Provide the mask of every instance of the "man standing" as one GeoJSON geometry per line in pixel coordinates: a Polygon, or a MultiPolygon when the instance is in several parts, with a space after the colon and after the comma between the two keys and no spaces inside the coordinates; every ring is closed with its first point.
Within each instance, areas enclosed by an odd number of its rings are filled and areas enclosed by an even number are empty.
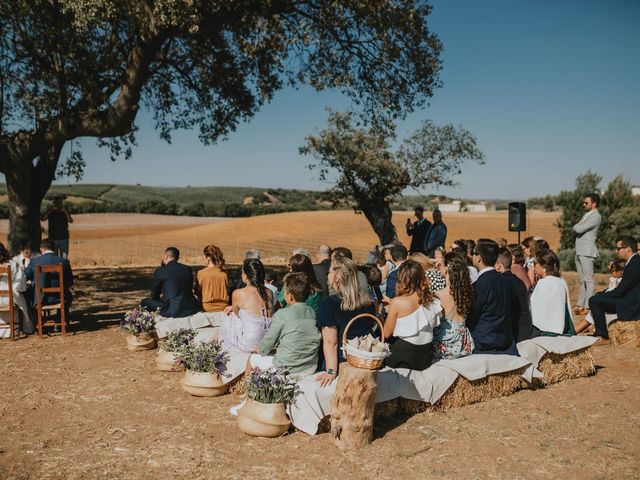
{"type": "Polygon", "coordinates": [[[143,299],[140,304],[150,311],[159,310],[160,316],[173,318],[189,316],[197,312],[196,304],[193,292],[193,274],[191,268],[183,264],[178,263],[180,251],[174,247],[168,247],[164,253],[161,266],[155,271],[151,290],[151,297],[143,299]]]}
{"type": "Polygon", "coordinates": [[[429,257],[433,258],[435,250],[439,247],[443,247],[444,249],[447,233],[447,227],[442,221],[442,215],[440,210],[433,210],[433,223],[429,228],[425,237],[424,244],[424,250],[429,257]]]}
{"type": "Polygon", "coordinates": [[[621,282],[615,289],[594,295],[588,300],[595,326],[594,336],[601,338],[599,344],[607,344],[609,337],[605,313],[616,313],[618,320],[640,320],[640,257],[637,252],[637,240],[630,236],[620,236],[616,241],[615,248],[619,258],[626,261],[621,282]]]}
{"type": "Polygon", "coordinates": [[[328,273],[331,262],[331,248],[326,245],[320,245],[315,256],[319,263],[313,265],[315,275],[322,288],[323,296],[329,296],[328,279],[328,273]]]}
{"type": "Polygon", "coordinates": [[[411,254],[416,253],[426,253],[424,249],[424,241],[428,231],[431,226],[431,222],[430,222],[424,218],[424,210],[422,206],[417,206],[414,210],[414,214],[418,221],[412,223],[410,218],[407,219],[406,226],[406,233],[412,238],[409,250],[411,254]]]}
{"type": "Polygon", "coordinates": [[[599,197],[596,193],[585,195],[583,201],[583,205],[586,212],[578,223],[572,227],[577,236],[575,243],[575,260],[577,272],[579,276],[580,288],[578,301],[574,311],[577,314],[584,314],[588,313],[588,303],[594,292],[594,280],[593,276],[594,268],[594,261],[598,256],[598,252],[596,246],[596,241],[599,227],[601,223],[601,216],[598,210],[599,202],[599,197]]]}
{"type": "Polygon", "coordinates": [[[63,258],[68,258],[69,244],[69,229],[68,224],[73,223],[73,219],[68,211],[64,206],[63,201],[63,197],[57,195],[53,200],[53,205],[42,215],[41,220],[48,220],[48,237],[53,243],[53,251],[59,256],[63,258]]]}

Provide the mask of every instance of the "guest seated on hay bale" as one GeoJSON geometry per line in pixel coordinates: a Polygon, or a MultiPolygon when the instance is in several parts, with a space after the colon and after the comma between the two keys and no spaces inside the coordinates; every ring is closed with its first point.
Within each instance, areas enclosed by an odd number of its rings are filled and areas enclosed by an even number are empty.
{"type": "Polygon", "coordinates": [[[178,263],[180,252],[176,247],[168,247],[164,253],[160,267],[154,273],[150,297],[141,300],[141,306],[152,312],[158,311],[161,316],[171,318],[184,317],[192,315],[198,311],[192,288],[193,284],[193,274],[191,268],[183,264],[178,263]]]}
{"type": "Polygon", "coordinates": [[[382,248],[381,252],[377,261],[377,266],[381,273],[381,280],[380,289],[383,294],[386,292],[386,286],[387,280],[389,273],[393,270],[394,266],[391,255],[391,245],[386,247],[382,248]]]}
{"type": "Polygon", "coordinates": [[[526,288],[527,292],[530,292],[531,288],[531,281],[529,277],[525,268],[525,263],[526,259],[522,245],[518,244],[512,244],[508,247],[511,253],[512,257],[512,264],[510,269],[513,275],[522,281],[526,288]]]}
{"type": "Polygon", "coordinates": [[[500,248],[497,262],[495,268],[500,273],[509,281],[511,293],[511,302],[512,310],[511,314],[512,322],[512,330],[515,341],[518,342],[539,336],[539,332],[537,328],[533,326],[531,314],[530,310],[529,295],[524,283],[511,272],[512,260],[512,253],[506,248],[500,248]]]}
{"type": "Polygon", "coordinates": [[[327,245],[320,245],[316,253],[316,258],[318,263],[313,265],[315,275],[318,282],[322,288],[323,296],[329,295],[327,279],[329,267],[330,267],[332,249],[327,245]]]}
{"type": "MultiPolygon", "coordinates": [[[[345,257],[333,259],[329,272],[328,278],[329,286],[337,293],[322,299],[317,324],[322,334],[322,353],[324,357],[325,371],[315,377],[322,387],[330,384],[337,376],[339,363],[345,361],[342,351],[339,347],[342,341],[343,331],[351,319],[357,315],[364,313],[375,315],[374,306],[368,293],[362,291],[358,278],[357,270],[354,262],[345,257]]],[[[348,331],[348,339],[365,335],[372,332],[375,322],[366,318],[354,322],[348,331]]]]}
{"type": "Polygon", "coordinates": [[[221,322],[217,338],[223,345],[225,349],[246,352],[251,352],[257,349],[271,323],[272,307],[273,303],[272,294],[264,285],[265,271],[261,261],[251,257],[243,262],[241,277],[246,287],[234,290],[231,298],[232,304],[223,311],[228,315],[221,322]]]}
{"type": "Polygon", "coordinates": [[[453,359],[470,355],[474,349],[473,337],[465,324],[466,319],[470,312],[474,301],[474,291],[472,287],[466,262],[463,257],[455,252],[445,254],[440,270],[446,280],[446,287],[436,292],[436,296],[440,300],[443,315],[438,326],[434,330],[434,356],[439,359],[453,359]]]}
{"type": "Polygon", "coordinates": [[[383,299],[382,292],[380,288],[382,276],[380,269],[375,265],[370,265],[365,272],[369,286],[369,292],[371,299],[375,304],[376,312],[378,312],[383,299]]]}
{"type": "Polygon", "coordinates": [[[415,253],[410,255],[409,259],[415,261],[420,264],[425,272],[425,275],[428,281],[429,289],[432,294],[434,294],[439,290],[446,288],[446,281],[445,279],[436,266],[435,260],[428,257],[422,253],[415,253]]]}
{"type": "MultiPolygon", "coordinates": [[[[288,266],[290,273],[296,273],[300,272],[306,274],[310,284],[310,293],[305,300],[305,304],[311,307],[317,316],[319,312],[320,302],[323,296],[322,293],[322,287],[316,278],[313,266],[309,257],[303,254],[294,254],[289,260],[288,266]]],[[[280,308],[285,308],[289,305],[285,298],[285,291],[283,288],[278,295],[277,304],[278,302],[280,308]]]]}
{"type": "MultiPolygon", "coordinates": [[[[351,260],[353,260],[353,255],[350,249],[343,247],[336,247],[331,254],[331,259],[332,261],[344,258],[351,260]]],[[[362,271],[358,270],[356,265],[358,283],[360,288],[363,293],[368,294],[369,292],[369,288],[366,276],[362,271]]],[[[329,294],[333,296],[337,292],[332,289],[329,283],[329,294]]]]}
{"type": "Polygon", "coordinates": [[[316,315],[314,310],[304,303],[312,290],[309,277],[303,272],[285,274],[283,290],[288,307],[277,311],[273,316],[271,325],[260,343],[258,354],[254,354],[249,357],[247,372],[252,368],[267,369],[273,367],[285,367],[292,373],[302,375],[308,375],[316,372],[321,335],[316,325],[316,315]],[[274,347],[276,347],[275,355],[269,355],[274,347]]]}
{"type": "MultiPolygon", "coordinates": [[[[621,259],[617,259],[609,264],[609,269],[612,275],[609,279],[609,283],[607,287],[603,292],[608,292],[616,288],[621,282],[626,261],[621,259]]],[[[590,311],[579,323],[575,328],[577,334],[582,332],[588,329],[594,325],[593,317],[590,311]]],[[[615,314],[605,314],[607,326],[615,319],[615,314]]]]}
{"type": "Polygon", "coordinates": [[[202,307],[202,310],[206,312],[222,312],[229,305],[229,282],[227,274],[225,270],[225,261],[221,249],[213,244],[205,246],[203,251],[207,266],[197,272],[195,293],[202,307]]]}
{"type": "Polygon", "coordinates": [[[265,268],[265,287],[270,290],[272,293],[274,312],[276,307],[279,291],[275,284],[277,277],[276,272],[270,268],[265,268]]]}
{"type": "Polygon", "coordinates": [[[385,360],[385,365],[392,368],[406,368],[414,370],[424,370],[431,365],[433,353],[433,330],[438,325],[442,308],[439,300],[429,292],[428,283],[423,268],[416,261],[408,260],[400,265],[398,269],[396,295],[390,302],[388,315],[384,324],[384,333],[390,345],[391,355],[385,360]]]}
{"type": "Polygon", "coordinates": [[[536,275],[539,279],[531,295],[531,315],[533,325],[540,330],[540,335],[575,335],[575,331],[572,318],[569,291],[566,281],[560,276],[560,263],[556,254],[549,250],[542,250],[537,253],[535,267],[536,275]]]}
{"type": "Polygon", "coordinates": [[[395,246],[391,249],[391,255],[394,266],[388,275],[386,285],[385,295],[390,299],[394,298],[396,295],[396,286],[398,274],[398,269],[402,263],[406,262],[408,253],[406,247],[399,245],[395,246]]]}
{"type": "Polygon", "coordinates": [[[615,246],[618,257],[626,262],[621,282],[618,287],[610,291],[594,295],[589,299],[589,305],[595,324],[595,331],[594,335],[601,338],[601,343],[607,343],[609,336],[605,317],[605,313],[616,313],[618,320],[640,320],[640,256],[637,252],[638,244],[635,238],[628,236],[617,237],[615,246]]]}
{"type": "Polygon", "coordinates": [[[478,280],[473,284],[475,297],[472,309],[467,319],[467,326],[471,332],[475,346],[474,353],[519,355],[518,354],[512,331],[511,308],[511,298],[508,280],[494,270],[495,264],[498,258],[499,248],[495,241],[488,239],[480,239],[473,253],[474,264],[479,272],[478,280]]]}
{"type": "Polygon", "coordinates": [[[460,239],[452,243],[451,247],[451,251],[460,254],[464,258],[466,263],[468,267],[470,279],[472,284],[477,280],[478,276],[478,271],[473,265],[472,261],[468,255],[468,250],[467,241],[460,239]]]}

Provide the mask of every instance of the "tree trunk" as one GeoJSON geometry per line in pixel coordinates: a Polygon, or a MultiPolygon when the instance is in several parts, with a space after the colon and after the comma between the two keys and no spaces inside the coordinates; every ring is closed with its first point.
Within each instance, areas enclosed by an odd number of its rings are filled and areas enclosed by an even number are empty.
{"type": "Polygon", "coordinates": [[[30,240],[36,248],[40,245],[41,237],[41,226],[40,221],[42,201],[55,177],[55,172],[62,147],[64,142],[50,147],[34,163],[32,159],[23,159],[9,158],[9,164],[16,167],[9,170],[6,175],[6,179],[9,202],[9,229],[8,236],[9,250],[14,254],[18,252],[21,240],[30,240]]]}
{"type": "Polygon", "coordinates": [[[377,371],[356,368],[345,362],[340,364],[337,388],[332,400],[331,415],[331,432],[338,447],[347,450],[355,450],[363,447],[371,443],[373,435],[374,408],[377,391],[377,371]]]}
{"type": "Polygon", "coordinates": [[[392,221],[392,212],[388,203],[384,202],[363,202],[359,206],[380,240],[380,245],[387,245],[397,238],[397,233],[392,221]]]}

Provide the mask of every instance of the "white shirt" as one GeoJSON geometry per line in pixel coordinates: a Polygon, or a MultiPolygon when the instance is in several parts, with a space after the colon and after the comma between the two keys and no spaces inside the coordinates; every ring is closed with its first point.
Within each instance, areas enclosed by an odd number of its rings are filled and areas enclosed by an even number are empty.
{"type": "Polygon", "coordinates": [[[468,266],[468,269],[470,277],[471,284],[472,284],[478,279],[479,275],[479,273],[476,267],[472,266],[468,266]]]}
{"type": "Polygon", "coordinates": [[[570,301],[568,287],[566,283],[562,278],[549,275],[540,279],[537,283],[530,297],[532,322],[536,327],[543,331],[562,334],[564,330],[565,318],[565,312],[567,308],[571,316],[570,301]]]}
{"type": "Polygon", "coordinates": [[[393,335],[415,345],[423,345],[433,342],[433,329],[439,325],[442,308],[439,299],[435,299],[429,306],[420,305],[415,311],[408,315],[397,318],[394,330],[393,335]]]}
{"type": "Polygon", "coordinates": [[[478,272],[478,278],[483,274],[487,272],[496,269],[493,267],[486,267],[484,268],[478,272]]]}

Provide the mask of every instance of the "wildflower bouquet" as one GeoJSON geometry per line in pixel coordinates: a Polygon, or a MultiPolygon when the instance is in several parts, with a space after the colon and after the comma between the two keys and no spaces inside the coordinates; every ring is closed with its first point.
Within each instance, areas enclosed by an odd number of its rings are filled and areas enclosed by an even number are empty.
{"type": "Polygon", "coordinates": [[[155,331],[155,314],[154,314],[138,307],[136,307],[128,312],[126,312],[124,317],[120,323],[120,329],[132,335],[136,336],[145,333],[149,333],[155,331]]]}
{"type": "Polygon", "coordinates": [[[296,396],[300,392],[296,379],[290,376],[288,370],[283,368],[272,368],[265,370],[254,368],[251,372],[246,380],[246,385],[247,395],[253,400],[260,403],[267,404],[281,403],[288,404],[292,403],[296,396]]]}
{"type": "Polygon", "coordinates": [[[193,372],[204,373],[216,373],[222,376],[226,372],[229,355],[221,346],[218,342],[212,341],[213,342],[199,343],[191,342],[178,353],[177,363],[181,366],[193,372]]]}
{"type": "Polygon", "coordinates": [[[196,335],[196,331],[192,329],[179,329],[169,333],[164,339],[162,346],[162,350],[172,353],[179,357],[182,352],[190,347],[194,340],[196,335]]]}

